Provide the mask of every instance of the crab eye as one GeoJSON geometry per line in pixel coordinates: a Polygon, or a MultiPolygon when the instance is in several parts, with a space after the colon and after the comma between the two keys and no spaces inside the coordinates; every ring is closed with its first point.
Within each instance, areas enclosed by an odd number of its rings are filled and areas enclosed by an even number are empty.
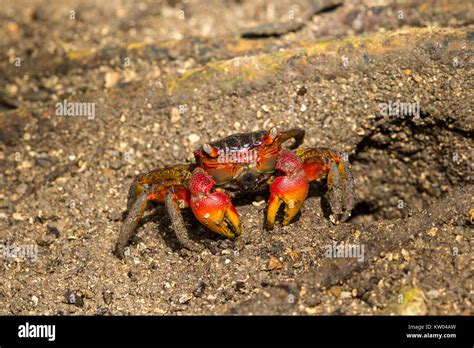
{"type": "Polygon", "coordinates": [[[208,155],[213,158],[217,157],[218,153],[218,152],[217,148],[213,147],[212,146],[208,144],[204,144],[202,147],[204,152],[208,155]]]}
{"type": "Polygon", "coordinates": [[[268,145],[272,143],[275,139],[278,134],[278,131],[276,127],[274,127],[270,129],[270,130],[267,134],[264,141],[268,145]]]}

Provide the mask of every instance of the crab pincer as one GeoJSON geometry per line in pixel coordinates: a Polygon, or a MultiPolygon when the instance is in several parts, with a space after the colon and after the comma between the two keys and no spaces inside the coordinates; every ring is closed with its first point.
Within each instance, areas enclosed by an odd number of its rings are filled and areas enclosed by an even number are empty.
{"type": "Polygon", "coordinates": [[[222,190],[218,189],[212,190],[215,182],[209,174],[203,169],[198,167],[194,171],[190,182],[191,200],[191,208],[197,220],[211,230],[221,235],[229,238],[233,238],[241,234],[241,229],[240,218],[231,201],[231,198],[222,190]]]}
{"type": "Polygon", "coordinates": [[[276,177],[270,185],[270,198],[268,203],[267,218],[267,229],[273,229],[277,213],[282,203],[285,203],[285,213],[283,221],[284,226],[289,224],[299,211],[308,194],[309,188],[309,183],[301,161],[292,151],[283,148],[274,168],[284,175],[276,177]]]}

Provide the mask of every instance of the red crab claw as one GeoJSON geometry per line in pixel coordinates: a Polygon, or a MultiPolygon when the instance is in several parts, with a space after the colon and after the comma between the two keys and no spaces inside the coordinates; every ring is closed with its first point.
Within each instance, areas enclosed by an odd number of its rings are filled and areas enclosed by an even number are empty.
{"type": "Polygon", "coordinates": [[[240,218],[233,205],[229,196],[225,193],[221,191],[217,191],[211,192],[212,187],[216,184],[206,171],[198,167],[193,172],[190,183],[191,199],[191,207],[195,216],[200,222],[211,230],[225,237],[232,238],[241,234],[240,218]]]}
{"type": "Polygon", "coordinates": [[[270,185],[270,197],[268,205],[267,218],[267,228],[274,229],[275,218],[282,203],[285,203],[285,213],[283,221],[284,226],[288,225],[298,212],[307,196],[309,189],[309,183],[301,161],[291,150],[283,149],[277,161],[275,168],[285,174],[276,178],[270,185]]]}

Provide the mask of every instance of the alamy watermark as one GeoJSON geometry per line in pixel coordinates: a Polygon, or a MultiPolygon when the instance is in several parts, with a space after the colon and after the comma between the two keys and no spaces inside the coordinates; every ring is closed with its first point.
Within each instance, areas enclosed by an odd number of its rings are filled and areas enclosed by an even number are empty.
{"type": "Polygon", "coordinates": [[[413,119],[420,119],[420,106],[418,102],[400,102],[399,100],[395,101],[390,101],[382,103],[379,103],[380,113],[382,116],[391,117],[413,117],[413,119]]]}
{"type": "Polygon", "coordinates": [[[91,102],[68,102],[65,98],[63,101],[55,104],[55,114],[58,116],[84,116],[91,120],[95,119],[95,103],[91,102]]]}
{"type": "Polygon", "coordinates": [[[0,244],[0,258],[7,259],[15,259],[20,258],[29,259],[35,261],[39,261],[38,254],[38,244],[30,244],[16,245],[8,243],[6,244],[0,244]]]}
{"type": "Polygon", "coordinates": [[[236,150],[230,149],[226,147],[225,149],[218,149],[218,162],[221,163],[258,163],[258,152],[253,149],[246,149],[236,150]]]}
{"type": "Polygon", "coordinates": [[[326,250],[324,254],[325,258],[356,258],[358,262],[363,262],[364,260],[365,246],[362,244],[358,244],[340,243],[339,245],[335,242],[332,244],[324,246],[326,250]]]}

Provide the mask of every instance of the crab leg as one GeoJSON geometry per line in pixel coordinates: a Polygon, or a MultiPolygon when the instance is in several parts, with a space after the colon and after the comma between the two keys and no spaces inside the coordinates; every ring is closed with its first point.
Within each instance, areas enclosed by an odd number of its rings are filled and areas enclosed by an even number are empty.
{"type": "Polygon", "coordinates": [[[128,205],[128,214],[121,228],[119,238],[116,244],[114,253],[118,258],[123,258],[125,249],[129,240],[135,233],[137,227],[142,217],[148,203],[147,196],[147,192],[143,192],[137,196],[135,200],[128,205]]]}
{"type": "Polygon", "coordinates": [[[354,196],[353,179],[352,172],[350,169],[349,162],[339,154],[327,148],[299,148],[294,152],[303,162],[304,169],[309,181],[315,181],[326,177],[327,181],[329,196],[329,201],[335,220],[344,221],[348,219],[354,206],[353,200],[354,196]]]}
{"type": "Polygon", "coordinates": [[[229,196],[224,192],[218,189],[211,191],[215,182],[206,171],[199,167],[194,170],[190,183],[191,199],[191,208],[196,218],[204,225],[211,230],[225,237],[232,238],[241,234],[241,230],[240,219],[233,205],[229,196]]]}
{"type": "MultiPolygon", "coordinates": [[[[149,172],[138,176],[132,184],[129,191],[127,207],[127,216],[122,226],[118,240],[116,244],[114,253],[121,259],[124,255],[124,251],[127,244],[130,239],[134,235],[147,206],[149,201],[165,202],[168,196],[177,204],[176,210],[168,201],[167,208],[171,218],[178,216],[175,211],[180,208],[189,207],[189,192],[186,187],[190,178],[192,166],[187,165],[178,165],[149,172]]],[[[179,240],[185,247],[190,248],[189,245],[184,238],[180,238],[183,234],[180,229],[176,233],[179,240]]],[[[172,220],[173,225],[180,226],[179,221],[174,225],[172,220]]]]}
{"type": "Polygon", "coordinates": [[[285,213],[283,221],[284,226],[288,225],[298,212],[307,196],[309,188],[309,183],[301,161],[291,150],[283,149],[276,163],[276,169],[285,174],[276,178],[270,185],[270,196],[267,213],[267,228],[273,229],[276,216],[281,205],[285,203],[285,213]]]}
{"type": "Polygon", "coordinates": [[[203,249],[200,245],[196,243],[189,239],[180,208],[179,204],[174,194],[172,189],[168,189],[165,201],[165,205],[171,221],[172,227],[180,244],[186,249],[193,251],[202,251],[203,249]]]}

